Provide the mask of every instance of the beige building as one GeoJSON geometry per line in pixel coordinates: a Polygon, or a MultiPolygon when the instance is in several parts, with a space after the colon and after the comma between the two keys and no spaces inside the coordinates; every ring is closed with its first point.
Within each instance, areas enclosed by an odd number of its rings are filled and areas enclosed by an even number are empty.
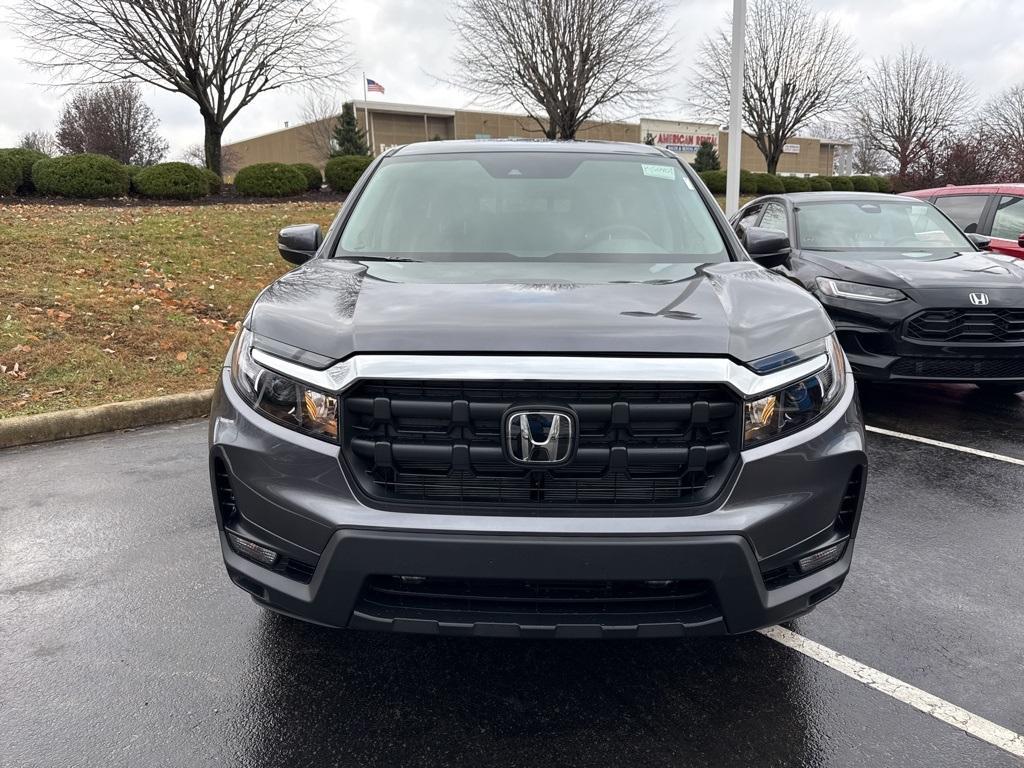
{"type": "MultiPolygon", "coordinates": [[[[357,118],[375,155],[399,145],[428,140],[473,139],[543,138],[543,134],[533,119],[522,115],[371,101],[354,101],[357,118]]],[[[701,142],[707,140],[716,145],[724,168],[727,160],[727,132],[721,131],[717,123],[643,119],[639,123],[586,121],[578,132],[578,139],[635,142],[646,141],[674,152],[685,162],[692,162],[701,142]]],[[[322,167],[327,160],[335,118],[288,127],[225,146],[236,168],[263,162],[310,163],[322,167]]],[[[789,175],[832,175],[837,153],[850,153],[851,146],[846,142],[804,137],[791,139],[779,164],[778,173],[789,175]]],[[[765,161],[751,138],[744,135],[742,147],[742,168],[756,172],[766,171],[765,161]]]]}
{"type": "MultiPolygon", "coordinates": [[[[716,147],[723,169],[727,168],[728,146],[728,132],[720,129],[717,123],[640,119],[640,133],[644,141],[674,152],[685,162],[692,163],[702,142],[709,141],[716,147]]],[[[786,144],[776,172],[782,175],[811,176],[819,175],[832,176],[837,165],[836,161],[852,160],[852,146],[849,142],[808,137],[794,137],[786,144]]],[[[749,135],[743,134],[741,147],[742,169],[754,172],[765,172],[767,168],[764,158],[754,141],[749,135]]]]}

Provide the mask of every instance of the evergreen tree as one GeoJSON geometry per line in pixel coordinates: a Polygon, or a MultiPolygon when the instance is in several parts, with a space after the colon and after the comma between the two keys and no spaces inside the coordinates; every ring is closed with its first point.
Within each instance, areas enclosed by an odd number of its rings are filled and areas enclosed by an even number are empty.
{"type": "Polygon", "coordinates": [[[720,160],[715,146],[709,141],[701,141],[693,163],[694,169],[699,172],[708,171],[716,171],[721,170],[720,160]]]}
{"type": "Polygon", "coordinates": [[[369,148],[366,142],[366,131],[359,128],[356,118],[354,107],[351,102],[346,102],[342,108],[342,113],[335,127],[332,142],[334,146],[331,156],[340,156],[355,155],[364,156],[369,154],[369,148]]]}

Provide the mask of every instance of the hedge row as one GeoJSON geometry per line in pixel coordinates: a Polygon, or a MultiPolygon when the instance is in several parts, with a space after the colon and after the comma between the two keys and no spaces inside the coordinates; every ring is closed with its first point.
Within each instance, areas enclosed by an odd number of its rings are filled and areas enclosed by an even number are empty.
{"type": "MultiPolygon", "coordinates": [[[[221,191],[222,179],[211,170],[179,162],[163,163],[148,167],[126,166],[109,157],[93,154],[82,154],[51,158],[42,153],[24,149],[0,149],[0,196],[34,193],[71,198],[95,198],[122,197],[132,194],[155,199],[195,200],[221,191]]],[[[319,169],[311,164],[295,164],[263,163],[241,169],[234,180],[239,195],[261,197],[289,196],[321,188],[324,179],[319,169]]],[[[335,158],[332,162],[332,189],[348,191],[372,158],[335,158]]]]}
{"type": "MultiPolygon", "coordinates": [[[[789,193],[815,191],[860,191],[892,193],[892,186],[888,177],[875,176],[820,176],[808,177],[780,176],[764,173],[753,173],[743,170],[740,174],[740,193],[744,195],[789,193]]],[[[713,194],[726,194],[726,171],[718,171],[706,171],[699,174],[713,194]]]]}

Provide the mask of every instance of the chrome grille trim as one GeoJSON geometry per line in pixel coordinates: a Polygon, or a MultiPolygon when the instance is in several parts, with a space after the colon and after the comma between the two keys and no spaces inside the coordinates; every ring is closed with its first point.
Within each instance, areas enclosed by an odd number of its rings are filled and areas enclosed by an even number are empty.
{"type": "Polygon", "coordinates": [[[359,380],[374,379],[512,381],[537,381],[651,383],[663,382],[725,384],[746,399],[773,391],[817,372],[827,365],[827,355],[823,354],[802,363],[763,376],[726,358],[710,357],[644,358],[585,356],[366,354],[355,355],[324,370],[316,370],[282,359],[258,349],[252,349],[252,357],[259,365],[323,391],[341,392],[359,380]]]}

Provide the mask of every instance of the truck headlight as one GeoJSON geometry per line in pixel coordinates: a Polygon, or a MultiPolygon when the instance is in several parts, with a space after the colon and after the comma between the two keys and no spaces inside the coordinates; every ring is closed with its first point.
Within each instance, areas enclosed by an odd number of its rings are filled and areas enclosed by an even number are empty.
{"type": "Polygon", "coordinates": [[[320,391],[263,367],[254,361],[251,354],[252,344],[252,334],[246,329],[242,329],[236,339],[231,361],[231,377],[237,391],[252,407],[263,415],[281,424],[321,439],[338,442],[339,426],[339,401],[335,395],[320,391]]]}
{"type": "Polygon", "coordinates": [[[823,368],[810,376],[787,385],[774,392],[746,401],[744,408],[744,447],[748,448],[796,431],[813,422],[830,410],[841,397],[846,385],[846,359],[834,334],[810,345],[806,345],[790,352],[771,356],[773,363],[777,358],[786,357],[795,361],[807,359],[809,353],[816,350],[815,357],[823,352],[827,355],[827,362],[823,368]]]}
{"type": "Polygon", "coordinates": [[[906,299],[906,295],[901,290],[880,286],[876,286],[844,281],[821,277],[816,277],[816,284],[821,293],[829,297],[876,303],[891,303],[906,299]]]}

